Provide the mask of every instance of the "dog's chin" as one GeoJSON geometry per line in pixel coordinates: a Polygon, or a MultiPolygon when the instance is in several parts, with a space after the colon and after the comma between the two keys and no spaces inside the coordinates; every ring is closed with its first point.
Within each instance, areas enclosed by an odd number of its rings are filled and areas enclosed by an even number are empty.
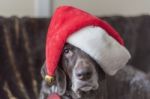
{"type": "Polygon", "coordinates": [[[91,87],[84,87],[82,88],[81,88],[78,90],[74,92],[77,98],[87,97],[86,96],[88,97],[88,95],[92,94],[97,90],[91,87]]]}
{"type": "Polygon", "coordinates": [[[89,93],[93,93],[94,91],[98,89],[99,86],[98,83],[92,84],[83,84],[82,86],[81,82],[79,85],[81,85],[77,87],[73,86],[72,87],[73,92],[74,92],[78,99],[79,98],[80,98],[84,96],[89,95],[89,93]]]}

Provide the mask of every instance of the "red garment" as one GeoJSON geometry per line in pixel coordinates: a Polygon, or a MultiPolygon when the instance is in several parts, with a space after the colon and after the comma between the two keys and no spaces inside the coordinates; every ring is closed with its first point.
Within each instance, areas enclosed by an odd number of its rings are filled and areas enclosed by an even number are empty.
{"type": "Polygon", "coordinates": [[[122,39],[115,29],[113,28],[108,24],[104,21],[88,13],[76,8],[69,6],[62,6],[58,8],[54,14],[51,20],[51,22],[48,29],[46,44],[46,66],[48,75],[53,76],[54,76],[55,71],[57,67],[60,56],[65,43],[66,43],[66,39],[69,38],[67,37],[76,31],[84,27],[92,25],[93,26],[98,26],[102,28],[107,31],[107,33],[115,39],[122,45],[124,45],[124,43],[122,39]]]}

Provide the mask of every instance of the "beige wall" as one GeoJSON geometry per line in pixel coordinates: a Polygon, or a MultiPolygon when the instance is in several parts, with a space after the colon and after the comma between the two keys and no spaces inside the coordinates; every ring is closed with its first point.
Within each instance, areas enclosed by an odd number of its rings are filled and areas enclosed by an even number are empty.
{"type": "Polygon", "coordinates": [[[133,15],[150,14],[150,0],[0,0],[0,16],[10,16],[14,15],[21,16],[26,16],[41,17],[39,16],[49,17],[51,13],[54,12],[55,8],[60,5],[65,4],[73,5],[80,8],[85,10],[95,15],[101,15],[99,16],[110,15],[114,15],[119,14],[124,15],[128,15],[132,16],[133,15]],[[53,4],[53,10],[54,11],[51,11],[50,5],[53,4]]]}
{"type": "Polygon", "coordinates": [[[49,17],[51,12],[50,7],[50,0],[0,0],[0,16],[5,16],[7,17],[15,15],[22,17],[23,16],[39,17],[49,17]]]}
{"type": "Polygon", "coordinates": [[[54,0],[54,9],[58,6],[62,4],[66,4],[73,5],[80,8],[92,13],[92,14],[104,16],[105,15],[114,15],[118,14],[125,15],[131,15],[129,16],[144,14],[150,14],[150,0],[54,0]]]}
{"type": "Polygon", "coordinates": [[[34,14],[34,5],[33,7],[34,3],[34,0],[0,0],[0,15],[5,16],[10,16],[15,15],[24,16],[28,15],[33,16],[34,14]]]}

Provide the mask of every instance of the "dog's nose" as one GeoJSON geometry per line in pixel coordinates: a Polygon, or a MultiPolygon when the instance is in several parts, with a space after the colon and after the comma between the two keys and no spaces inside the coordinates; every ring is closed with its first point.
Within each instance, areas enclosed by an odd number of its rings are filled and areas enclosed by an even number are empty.
{"type": "Polygon", "coordinates": [[[90,69],[86,68],[81,68],[83,69],[79,68],[81,69],[77,70],[76,75],[78,78],[78,79],[82,80],[86,80],[90,79],[92,75],[92,71],[90,69]]]}

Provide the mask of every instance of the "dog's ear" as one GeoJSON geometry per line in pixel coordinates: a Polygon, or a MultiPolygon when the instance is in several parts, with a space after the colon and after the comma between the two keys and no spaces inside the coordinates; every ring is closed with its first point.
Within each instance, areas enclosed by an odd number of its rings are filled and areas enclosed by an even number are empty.
{"type": "Polygon", "coordinates": [[[56,83],[58,90],[59,95],[63,95],[66,91],[67,83],[66,79],[66,75],[64,71],[62,69],[58,68],[57,67],[56,76],[56,83]]]}
{"type": "MultiPolygon", "coordinates": [[[[66,77],[66,75],[64,71],[58,67],[55,73],[55,81],[53,85],[51,86],[46,85],[46,87],[48,87],[50,93],[48,94],[54,93],[58,93],[59,95],[63,95],[65,93],[67,84],[66,77]]],[[[41,69],[41,74],[43,79],[47,73],[46,70],[45,62],[41,69]]]]}

